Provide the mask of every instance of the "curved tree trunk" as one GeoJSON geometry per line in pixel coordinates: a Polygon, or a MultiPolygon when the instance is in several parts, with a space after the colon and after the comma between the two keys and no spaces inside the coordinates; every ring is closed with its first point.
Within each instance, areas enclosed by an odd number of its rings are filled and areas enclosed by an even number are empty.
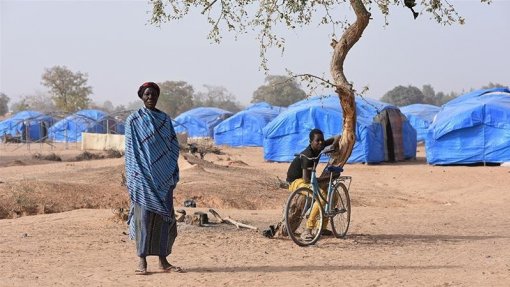
{"type": "Polygon", "coordinates": [[[343,113],[343,131],[339,143],[339,147],[335,153],[331,156],[330,164],[337,166],[343,166],[347,161],[352,152],[355,141],[356,115],[355,97],[353,88],[344,75],[343,68],[344,61],[348,52],[361,37],[370,20],[370,14],[365,7],[362,0],[350,0],[350,3],[357,17],[356,21],[352,25],[347,28],[338,42],[333,39],[332,45],[334,51],[330,67],[330,71],[334,82],[336,86],[336,91],[340,100],[343,113]]]}

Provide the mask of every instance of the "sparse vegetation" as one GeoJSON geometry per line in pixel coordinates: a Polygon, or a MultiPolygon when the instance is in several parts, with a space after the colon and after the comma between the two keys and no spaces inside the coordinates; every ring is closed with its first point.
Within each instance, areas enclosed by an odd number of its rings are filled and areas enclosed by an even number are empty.
{"type": "Polygon", "coordinates": [[[34,159],[40,160],[57,161],[62,161],[62,158],[58,155],[54,153],[46,154],[36,153],[32,155],[33,160],[34,159]]]}

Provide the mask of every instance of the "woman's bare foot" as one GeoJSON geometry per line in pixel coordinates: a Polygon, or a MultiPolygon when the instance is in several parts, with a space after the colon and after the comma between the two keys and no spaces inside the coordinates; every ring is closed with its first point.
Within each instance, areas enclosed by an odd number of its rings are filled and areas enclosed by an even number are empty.
{"type": "Polygon", "coordinates": [[[138,267],[135,271],[135,274],[140,275],[147,275],[147,262],[145,257],[140,257],[138,267]]]}
{"type": "Polygon", "coordinates": [[[167,257],[160,256],[159,259],[159,266],[161,270],[167,271],[171,271],[179,273],[185,273],[185,271],[180,267],[174,266],[169,263],[166,258],[167,257]]]}

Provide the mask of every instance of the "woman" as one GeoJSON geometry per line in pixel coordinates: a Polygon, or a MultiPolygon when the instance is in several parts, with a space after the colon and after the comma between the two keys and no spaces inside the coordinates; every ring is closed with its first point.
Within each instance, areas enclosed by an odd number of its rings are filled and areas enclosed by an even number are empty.
{"type": "Polygon", "coordinates": [[[125,138],[126,144],[125,148],[126,176],[131,205],[128,221],[130,238],[136,240],[137,255],[139,256],[139,264],[135,274],[147,275],[147,265],[146,256],[159,256],[159,268],[165,271],[183,272],[182,268],[171,265],[166,258],[171,252],[173,244],[177,235],[177,230],[173,204],[173,191],[179,179],[179,170],[178,166],[179,146],[172,122],[170,117],[156,108],[160,90],[157,84],[148,82],[139,87],[138,96],[142,99],[144,106],[129,116],[126,122],[125,138]]]}

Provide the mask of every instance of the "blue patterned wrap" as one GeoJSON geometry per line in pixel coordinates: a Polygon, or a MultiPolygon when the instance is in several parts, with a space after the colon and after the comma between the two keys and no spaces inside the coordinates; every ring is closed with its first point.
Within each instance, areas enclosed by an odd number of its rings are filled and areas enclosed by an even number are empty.
{"type": "Polygon", "coordinates": [[[179,179],[178,157],[179,153],[179,144],[170,117],[163,112],[151,110],[144,107],[129,116],[125,126],[125,156],[127,185],[131,202],[135,202],[148,211],[161,215],[165,221],[171,220],[173,211],[173,191],[179,179]]]}

